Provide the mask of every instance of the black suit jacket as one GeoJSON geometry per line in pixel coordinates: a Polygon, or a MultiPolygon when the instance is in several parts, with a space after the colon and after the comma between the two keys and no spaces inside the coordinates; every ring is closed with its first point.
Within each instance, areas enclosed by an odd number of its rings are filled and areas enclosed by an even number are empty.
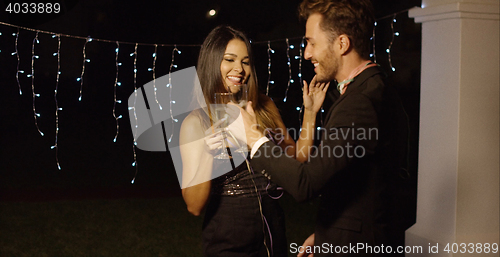
{"type": "Polygon", "coordinates": [[[406,217],[402,216],[403,212],[397,206],[400,196],[401,182],[406,174],[402,169],[406,155],[407,129],[406,116],[393,90],[385,85],[383,74],[377,66],[365,70],[349,85],[345,93],[336,100],[327,112],[321,143],[307,163],[301,163],[284,155],[280,148],[269,142],[262,145],[251,160],[252,165],[256,170],[260,170],[274,182],[281,186],[298,200],[303,201],[321,195],[315,234],[315,245],[320,247],[321,251],[314,256],[337,256],[342,254],[335,254],[335,249],[353,256],[362,256],[361,252],[346,248],[360,243],[366,246],[397,245],[404,245],[404,231],[408,226],[406,217]]]}

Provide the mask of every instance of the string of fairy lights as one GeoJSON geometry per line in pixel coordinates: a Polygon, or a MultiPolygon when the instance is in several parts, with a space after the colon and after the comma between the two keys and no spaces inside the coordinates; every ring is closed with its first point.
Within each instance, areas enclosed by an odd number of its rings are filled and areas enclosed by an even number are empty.
{"type": "MultiPolygon", "coordinates": [[[[173,47],[168,72],[168,85],[162,85],[169,89],[169,108],[172,132],[167,141],[171,142],[175,125],[179,121],[172,115],[175,101],[172,97],[173,88],[171,74],[177,67],[175,55],[182,55],[178,47],[200,47],[200,45],[190,44],[151,44],[108,40],[70,35],[28,28],[0,22],[1,25],[18,29],[11,35],[15,37],[14,50],[11,55],[16,57],[17,63],[15,76],[20,96],[23,95],[20,79],[20,75],[25,73],[20,67],[21,59],[18,47],[21,30],[35,32],[31,49],[31,73],[26,75],[31,79],[33,117],[36,128],[40,135],[44,136],[38,125],[38,119],[41,115],[36,108],[36,99],[42,96],[35,89],[35,64],[39,57],[36,53],[36,45],[40,44],[39,34],[48,34],[57,39],[57,52],[52,54],[57,58],[57,69],[54,94],[55,110],[55,139],[51,149],[55,149],[55,156],[57,167],[61,170],[58,153],[59,117],[59,112],[63,110],[58,104],[58,93],[61,71],[61,37],[85,40],[82,51],[83,61],[80,76],[75,79],[79,84],[79,103],[83,100],[86,65],[91,62],[87,55],[87,44],[93,42],[112,43],[116,44],[115,53],[115,62],[116,70],[113,88],[113,108],[112,113],[116,123],[116,132],[112,142],[117,142],[119,131],[119,121],[123,116],[117,114],[117,107],[122,101],[117,98],[117,90],[123,85],[119,80],[119,71],[122,64],[119,60],[120,49],[122,44],[134,45],[134,52],[129,55],[133,58],[133,85],[134,103],[132,107],[127,107],[136,123],[131,125],[138,128],[137,115],[135,106],[138,95],[137,78],[138,69],[137,65],[138,59],[138,47],[154,46],[154,52],[152,56],[152,67],[147,70],[152,72],[155,102],[161,110],[165,107],[160,104],[157,97],[156,72],[156,66],[158,54],[158,47],[173,47]]],[[[269,96],[270,90],[276,83],[272,78],[272,62],[278,62],[277,57],[273,57],[278,51],[270,47],[272,43],[285,41],[286,47],[284,51],[286,55],[286,63],[288,70],[288,77],[286,89],[282,101],[286,104],[290,87],[295,84],[294,78],[298,79],[300,88],[302,88],[302,63],[304,59],[305,39],[301,38],[298,54],[292,57],[291,51],[295,50],[295,45],[289,42],[298,38],[287,38],[279,40],[256,42],[251,44],[267,44],[267,55],[268,59],[267,72],[268,77],[265,93],[269,96]],[[296,75],[293,73],[294,65],[298,66],[296,75]]],[[[391,18],[390,27],[392,36],[386,50],[389,66],[392,71],[396,70],[392,62],[392,48],[396,38],[400,35],[395,26],[397,14],[409,11],[405,10],[377,19],[377,21],[384,19],[391,18]]],[[[131,182],[135,182],[138,170],[137,159],[137,149],[136,134],[133,134],[133,159],[132,166],[136,169],[134,177],[131,182]]],[[[375,63],[377,62],[377,54],[375,50],[376,34],[374,29],[372,37],[373,51],[370,56],[375,63]]],[[[300,120],[303,110],[303,106],[297,106],[296,109],[299,113],[300,120]]],[[[321,108],[321,126],[323,126],[323,111],[321,108]]],[[[375,29],[379,24],[375,22],[375,29]]],[[[4,35],[0,31],[0,36],[4,35]]]]}
{"type": "Polygon", "coordinates": [[[61,167],[59,162],[58,153],[58,145],[59,123],[59,111],[63,109],[59,107],[58,100],[57,98],[59,82],[61,73],[60,69],[61,69],[60,55],[61,43],[61,38],[59,34],[55,34],[57,35],[53,35],[53,38],[57,37],[58,41],[58,48],[57,53],[52,54],[57,57],[57,68],[56,81],[54,93],[55,111],[55,142],[53,146],[51,146],[51,149],[55,149],[56,153],[55,156],[58,169],[61,170],[61,167]]]}
{"type": "Polygon", "coordinates": [[[133,178],[131,182],[133,184],[135,181],[138,172],[137,157],[136,149],[137,145],[136,139],[137,135],[138,122],[136,110],[135,105],[136,107],[138,93],[137,82],[137,57],[138,43],[135,43],[134,50],[134,52],[130,54],[130,56],[134,56],[133,67],[133,71],[134,77],[133,75],[134,93],[134,103],[132,107],[129,107],[129,110],[133,110],[135,125],[134,123],[135,131],[134,129],[133,144],[132,148],[133,150],[133,156],[134,160],[132,164],[133,167],[135,167],[135,173],[133,178]]]}
{"type": "Polygon", "coordinates": [[[268,47],[267,51],[268,57],[268,80],[266,90],[266,95],[269,95],[269,92],[270,84],[274,84],[274,81],[271,80],[271,53],[275,53],[275,51],[271,48],[270,41],[267,42],[268,47]]]}
{"type": "Polygon", "coordinates": [[[121,82],[118,81],[119,73],[119,67],[122,64],[118,62],[120,44],[117,40],[116,44],[115,55],[115,60],[116,72],[114,86],[113,90],[114,94],[113,112],[113,116],[116,122],[116,133],[113,142],[116,142],[119,132],[119,122],[118,120],[122,118],[122,115],[116,116],[116,105],[117,103],[121,103],[121,100],[117,100],[117,86],[121,86],[121,82]]]}
{"type": "Polygon", "coordinates": [[[170,116],[172,131],[170,136],[169,137],[168,142],[171,142],[173,136],[175,124],[178,120],[179,119],[175,119],[173,115],[173,106],[171,105],[175,104],[175,100],[172,99],[172,93],[173,87],[171,75],[173,68],[177,68],[177,66],[175,63],[175,53],[179,54],[180,56],[181,52],[177,47],[177,45],[174,45],[171,56],[171,60],[169,68],[167,89],[168,87],[169,89],[169,94],[170,112],[170,116]]]}

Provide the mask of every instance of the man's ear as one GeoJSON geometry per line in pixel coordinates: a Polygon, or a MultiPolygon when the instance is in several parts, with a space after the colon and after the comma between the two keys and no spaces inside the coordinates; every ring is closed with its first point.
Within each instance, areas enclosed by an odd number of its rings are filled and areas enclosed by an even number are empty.
{"type": "Polygon", "coordinates": [[[349,37],[345,34],[342,34],[338,37],[337,42],[337,46],[341,55],[343,55],[347,53],[349,51],[350,47],[350,41],[349,37]]]}

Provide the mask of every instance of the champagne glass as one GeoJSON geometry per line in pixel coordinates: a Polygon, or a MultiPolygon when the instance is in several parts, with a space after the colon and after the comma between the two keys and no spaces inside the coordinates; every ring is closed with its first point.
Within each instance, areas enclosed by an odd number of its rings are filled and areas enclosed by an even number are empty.
{"type": "Polygon", "coordinates": [[[215,123],[224,119],[227,119],[220,124],[220,128],[222,129],[222,134],[223,138],[222,143],[222,152],[214,157],[216,159],[231,159],[229,147],[226,142],[227,138],[226,130],[225,129],[228,125],[228,121],[229,116],[227,113],[227,104],[234,99],[232,93],[215,93],[214,97],[215,103],[213,106],[212,118],[215,123]]]}
{"type": "Polygon", "coordinates": [[[249,88],[248,84],[242,84],[238,87],[240,88],[238,92],[234,94],[234,99],[235,101],[240,107],[245,108],[245,107],[248,102],[248,92],[249,88]]]}

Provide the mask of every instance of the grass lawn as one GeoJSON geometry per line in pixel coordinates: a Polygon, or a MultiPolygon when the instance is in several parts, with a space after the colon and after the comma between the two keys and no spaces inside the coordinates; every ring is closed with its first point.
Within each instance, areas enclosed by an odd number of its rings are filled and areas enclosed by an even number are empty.
{"type": "MultiPolygon", "coordinates": [[[[133,198],[129,199],[33,202],[0,202],[0,256],[4,257],[13,256],[17,257],[28,256],[48,256],[52,257],[61,256],[173,256],[178,257],[201,256],[201,229],[202,217],[194,217],[187,213],[182,197],[169,197],[171,198],[148,199],[133,198]]],[[[314,219],[317,206],[316,202],[297,204],[290,196],[286,195],[280,200],[286,214],[288,243],[294,242],[300,245],[307,236],[313,231],[314,219]]]]}

